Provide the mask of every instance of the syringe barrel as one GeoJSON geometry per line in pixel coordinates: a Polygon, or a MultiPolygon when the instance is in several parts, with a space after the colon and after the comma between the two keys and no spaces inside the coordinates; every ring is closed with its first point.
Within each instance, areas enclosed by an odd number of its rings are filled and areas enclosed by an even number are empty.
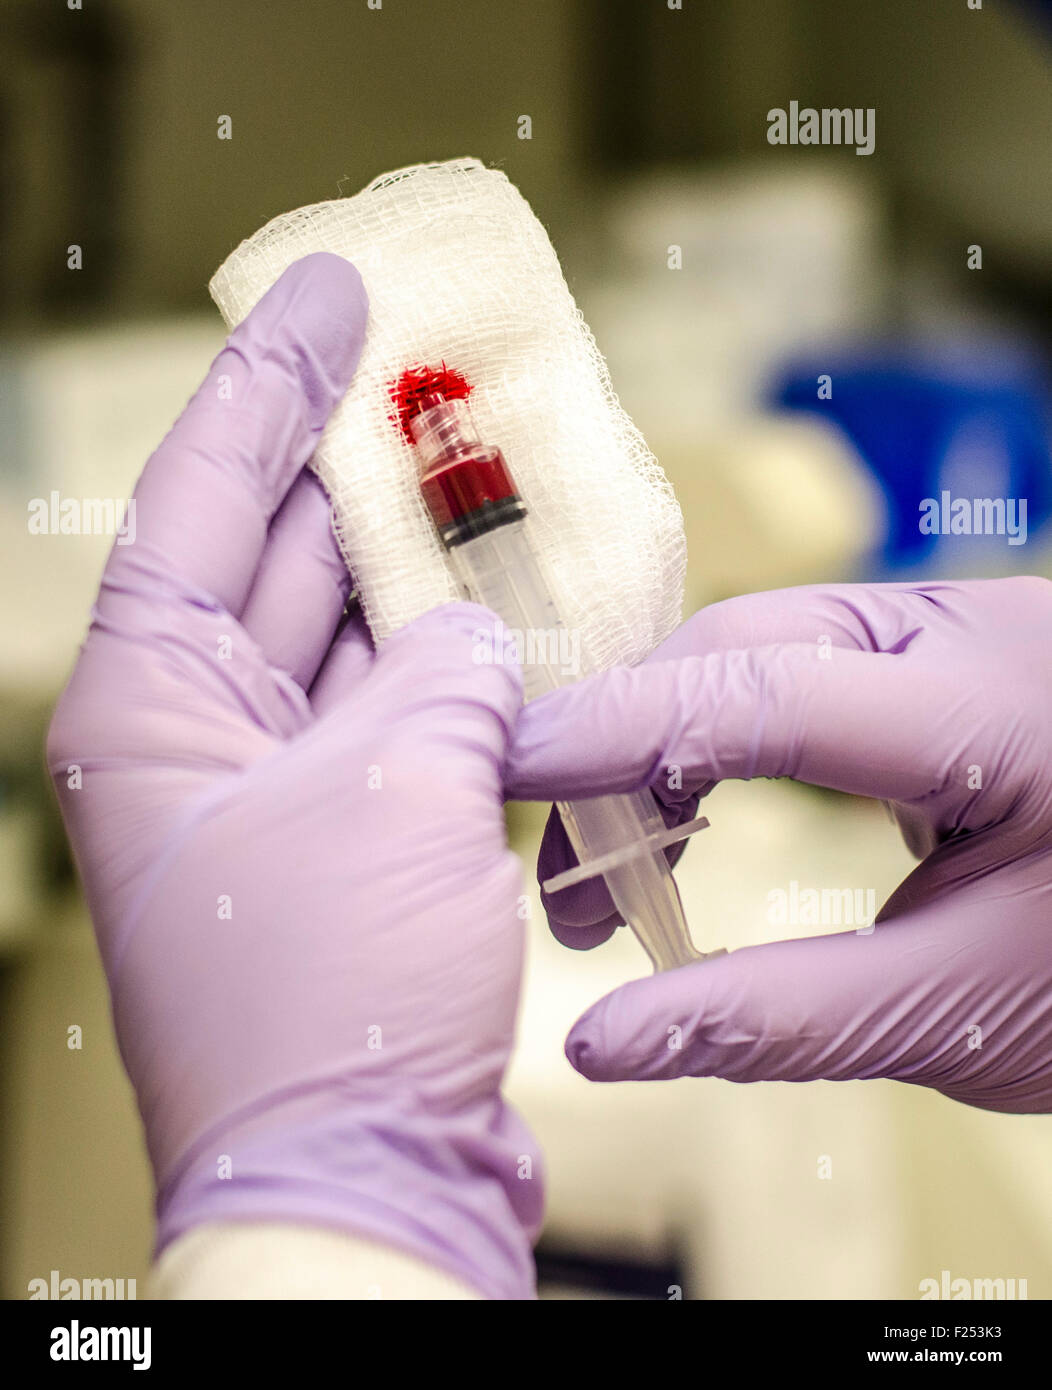
{"type": "MultiPolygon", "coordinates": [[[[480,659],[503,660],[506,638],[513,637],[522,670],[527,701],[587,675],[578,638],[563,625],[546,578],[522,520],[517,519],[449,548],[449,557],[467,595],[497,613],[504,630],[480,635],[480,659]]],[[[570,841],[582,864],[621,850],[630,851],[602,874],[617,911],[632,928],[658,972],[705,959],[692,944],[675,882],[662,849],[630,850],[666,827],[652,792],[645,790],[557,804],[570,841]]]]}

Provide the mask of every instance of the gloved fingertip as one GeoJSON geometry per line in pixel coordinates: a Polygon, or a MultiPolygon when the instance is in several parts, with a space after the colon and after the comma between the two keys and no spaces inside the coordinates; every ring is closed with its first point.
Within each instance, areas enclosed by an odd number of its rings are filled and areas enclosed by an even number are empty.
{"type": "Polygon", "coordinates": [[[326,251],[318,251],[309,254],[292,263],[275,282],[275,290],[280,285],[291,295],[303,290],[321,308],[331,315],[338,315],[346,321],[349,328],[364,329],[368,306],[368,296],[360,273],[354,264],[341,255],[326,251]]]}
{"type": "MultiPolygon", "coordinates": [[[[553,928],[589,931],[596,928],[604,930],[600,940],[605,940],[622,920],[616,914],[610,895],[601,877],[594,877],[571,885],[550,895],[542,886],[540,894],[542,905],[553,928]]],[[[543,864],[543,882],[566,869],[577,867],[576,855],[566,863],[553,869],[550,857],[542,856],[548,861],[543,864]]]]}
{"type": "Polygon", "coordinates": [[[495,658],[495,664],[504,664],[500,659],[506,655],[508,667],[517,667],[518,663],[511,659],[514,652],[513,640],[503,628],[498,628],[499,619],[492,610],[479,603],[461,600],[451,600],[432,607],[392,633],[384,644],[393,648],[396,643],[432,640],[440,644],[452,640],[460,640],[473,659],[474,664],[494,664],[493,660],[482,660],[483,656],[495,658]],[[483,637],[492,634],[500,638],[500,647],[490,651],[483,644],[483,637]]]}
{"type": "Polygon", "coordinates": [[[625,1079],[617,1072],[614,1062],[604,1042],[603,1018],[606,1012],[602,1001],[575,1023],[564,1044],[565,1055],[573,1067],[587,1079],[598,1082],[625,1079]]]}
{"type": "Polygon", "coordinates": [[[585,951],[593,949],[605,943],[615,932],[619,924],[618,920],[606,920],[585,925],[578,925],[566,923],[553,915],[550,909],[546,908],[549,928],[552,934],[563,946],[576,951],[585,951]]]}
{"type": "Polygon", "coordinates": [[[597,1059],[590,1036],[575,1027],[568,1036],[564,1045],[564,1052],[571,1065],[582,1075],[591,1080],[599,1079],[595,1074],[593,1064],[597,1059]]]}
{"type": "MultiPolygon", "coordinates": [[[[289,265],[230,336],[227,350],[213,363],[213,370],[239,375],[230,359],[232,350],[247,362],[279,364],[287,384],[306,402],[306,420],[312,430],[319,431],[348,387],[361,356],[368,314],[368,297],[360,274],[351,262],[332,252],[315,252],[289,265]]],[[[274,401],[273,388],[268,383],[268,401],[274,401]]],[[[211,403],[215,393],[208,391],[205,398],[211,403]]],[[[234,399],[241,399],[235,387],[234,399]]]]}

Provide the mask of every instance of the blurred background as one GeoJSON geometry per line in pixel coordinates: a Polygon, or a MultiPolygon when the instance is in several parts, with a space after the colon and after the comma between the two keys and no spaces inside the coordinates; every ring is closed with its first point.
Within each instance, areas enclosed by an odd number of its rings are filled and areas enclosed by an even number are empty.
{"type": "MultiPolygon", "coordinates": [[[[381,171],[469,154],[504,168],[547,226],[624,402],[672,480],[684,510],[690,553],[687,608],[743,591],[825,580],[1052,572],[1049,388],[1052,275],[1052,27],[1044,4],[919,0],[620,0],[367,0],[87,1],[82,7],[0,0],[0,310],[1,551],[7,560],[0,607],[0,1294],[21,1299],[37,1276],[145,1278],[151,1239],[151,1194],[136,1112],[112,1039],[104,982],[41,764],[45,722],[82,638],[109,537],[29,535],[28,502],[51,495],[123,499],[224,338],[205,284],[232,247],[278,212],[353,193],[381,171]],[[875,150],[769,145],[768,110],[799,106],[875,108],[875,150]],[[922,535],[918,507],[946,490],[954,496],[1027,499],[1027,537],[922,535]],[[83,1028],[82,1050],[66,1047],[70,1026],[83,1028]]],[[[586,1004],[647,966],[627,932],[589,955],[552,944],[535,903],[527,993],[510,1090],[547,1149],[551,1203],[538,1261],[546,1297],[695,1298],[917,1298],[924,1278],[1026,1278],[1030,1298],[1052,1296],[1052,1118],[987,1115],[894,1083],[735,1086],[715,1081],[590,1087],[564,1061],[561,1039],[586,1004]]],[[[881,807],[789,784],[719,787],[679,872],[688,913],[704,946],[741,946],[787,934],[767,922],[768,892],[791,884],[874,889],[879,904],[912,864],[881,807]]],[[[511,832],[531,874],[544,808],[513,807],[511,832]]]]}

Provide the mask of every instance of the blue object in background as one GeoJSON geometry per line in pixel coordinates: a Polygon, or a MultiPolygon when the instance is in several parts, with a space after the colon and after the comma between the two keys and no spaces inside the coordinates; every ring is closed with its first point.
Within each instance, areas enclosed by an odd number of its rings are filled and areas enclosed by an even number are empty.
{"type": "Polygon", "coordinates": [[[1009,547],[1005,535],[987,538],[927,535],[920,528],[923,500],[943,497],[1026,499],[1027,541],[1035,536],[1052,515],[1052,466],[1047,386],[1032,363],[999,350],[998,355],[971,352],[966,356],[926,353],[891,353],[789,366],[771,388],[770,403],[777,408],[811,412],[835,423],[845,432],[885,494],[889,528],[879,558],[888,573],[931,568],[940,546],[975,541],[968,554],[978,556],[980,544],[987,564],[995,546],[1003,550],[1003,569],[1020,572],[1028,569],[1026,544],[1009,547]],[[819,399],[819,376],[831,378],[830,399],[819,399]]]}

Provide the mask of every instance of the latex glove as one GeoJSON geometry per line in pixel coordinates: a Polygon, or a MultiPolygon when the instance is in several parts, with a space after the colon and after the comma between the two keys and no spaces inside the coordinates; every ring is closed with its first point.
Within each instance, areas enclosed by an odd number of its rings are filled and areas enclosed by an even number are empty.
{"type": "Polygon", "coordinates": [[[361,353],[367,303],[358,273],[341,258],[319,253],[291,267],[236,331],[136,487],[136,543],[112,550],[85,647],[52,723],[47,754],[99,938],[122,1056],[137,1092],[157,1183],[158,1247],[206,1220],[286,1221],[349,1231],[409,1251],[495,1297],[530,1296],[534,1279],[530,1245],[543,1202],[535,1143],[499,1094],[513,1038],[523,947],[520,865],[506,845],[500,769],[522,691],[516,667],[472,661],[472,633],[493,615],[472,605],[446,605],[400,631],[375,656],[359,618],[339,627],[349,587],[319,483],[302,470],[361,353]]]}
{"type": "MultiPolygon", "coordinates": [[[[786,777],[891,802],[911,848],[925,859],[882,907],[875,929],[749,948],[619,988],[588,1011],[569,1033],[567,1055],[592,1080],[719,1076],[738,1081],[896,1077],[990,1111],[1049,1112],[1052,1100],[1052,585],[1040,578],[986,582],[816,587],[747,596],[707,608],[685,624],[642,667],[618,669],[531,702],[521,715],[506,774],[507,793],[520,799],[577,798],[650,786],[673,807],[725,778],[786,777]],[[664,769],[681,767],[683,790],[669,793],[664,769]]],[[[595,882],[567,890],[547,905],[557,935],[591,945],[612,931],[609,898],[595,882]]],[[[550,824],[539,877],[564,867],[568,851],[560,831],[550,824]]]]}

